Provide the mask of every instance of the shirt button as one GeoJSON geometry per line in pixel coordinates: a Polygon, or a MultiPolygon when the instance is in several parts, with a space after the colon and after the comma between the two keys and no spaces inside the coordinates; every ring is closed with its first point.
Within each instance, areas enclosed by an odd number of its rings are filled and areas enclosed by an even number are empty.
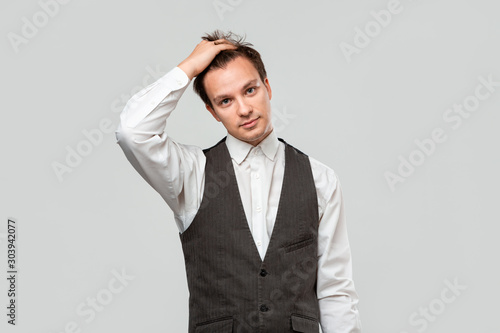
{"type": "Polygon", "coordinates": [[[155,106],[157,103],[154,101],[153,100],[150,104],[153,106],[155,106]]]}
{"type": "Polygon", "coordinates": [[[256,242],[258,246],[261,246],[262,245],[261,241],[258,241],[256,242]]]}
{"type": "Polygon", "coordinates": [[[182,85],[182,81],[181,80],[177,80],[177,83],[180,87],[182,85]]]}
{"type": "Polygon", "coordinates": [[[257,206],[256,209],[257,212],[261,212],[261,210],[262,210],[260,206],[257,206]]]}
{"type": "Polygon", "coordinates": [[[270,309],[264,304],[260,306],[260,311],[262,312],[266,312],[270,309]]]}
{"type": "Polygon", "coordinates": [[[261,269],[260,274],[262,277],[265,277],[268,273],[265,269],[261,269]]]}
{"type": "Polygon", "coordinates": [[[258,179],[260,178],[260,175],[259,174],[255,174],[255,178],[258,179]]]}

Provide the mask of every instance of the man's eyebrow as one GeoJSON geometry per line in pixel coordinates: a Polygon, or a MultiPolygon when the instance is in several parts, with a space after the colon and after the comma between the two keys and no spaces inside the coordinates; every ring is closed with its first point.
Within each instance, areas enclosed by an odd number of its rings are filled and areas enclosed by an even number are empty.
{"type": "Polygon", "coordinates": [[[255,79],[253,80],[252,80],[248,82],[243,86],[242,90],[246,90],[247,89],[251,86],[256,85],[258,81],[259,80],[255,79]]]}
{"type": "MultiPolygon", "coordinates": [[[[242,90],[245,90],[254,85],[257,84],[258,80],[259,79],[254,79],[249,81],[242,87],[241,91],[242,90]]],[[[213,100],[215,103],[219,103],[218,102],[227,98],[230,98],[231,96],[226,94],[222,94],[215,97],[213,100]]]]}

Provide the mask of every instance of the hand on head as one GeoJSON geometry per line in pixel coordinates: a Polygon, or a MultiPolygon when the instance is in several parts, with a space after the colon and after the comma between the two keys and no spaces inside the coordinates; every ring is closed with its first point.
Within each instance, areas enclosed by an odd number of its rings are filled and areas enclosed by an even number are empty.
{"type": "Polygon", "coordinates": [[[230,42],[224,39],[217,39],[219,40],[212,41],[202,40],[195,48],[189,56],[177,66],[184,71],[188,76],[191,80],[195,77],[200,73],[209,65],[219,52],[226,50],[236,49],[237,47],[230,42]]]}

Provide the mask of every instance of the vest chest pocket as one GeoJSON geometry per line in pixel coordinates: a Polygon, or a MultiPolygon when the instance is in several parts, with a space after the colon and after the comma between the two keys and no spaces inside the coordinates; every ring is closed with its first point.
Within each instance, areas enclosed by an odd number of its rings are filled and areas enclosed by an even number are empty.
{"type": "Polygon", "coordinates": [[[284,247],[284,252],[286,253],[294,251],[307,246],[313,243],[314,239],[312,235],[311,237],[308,238],[284,247]]]}
{"type": "Polygon", "coordinates": [[[294,332],[311,333],[319,333],[319,325],[318,321],[314,318],[297,314],[292,314],[291,317],[292,328],[294,332]]]}
{"type": "Polygon", "coordinates": [[[212,320],[197,324],[196,326],[195,333],[233,333],[233,318],[225,316],[226,317],[218,318],[212,320]]]}

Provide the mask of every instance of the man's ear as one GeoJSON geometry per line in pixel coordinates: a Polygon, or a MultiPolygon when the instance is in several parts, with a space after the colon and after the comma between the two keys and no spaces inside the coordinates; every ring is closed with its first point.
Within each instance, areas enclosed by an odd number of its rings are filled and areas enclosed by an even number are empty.
{"type": "Polygon", "coordinates": [[[221,121],[220,119],[217,115],[213,109],[209,104],[205,104],[206,109],[210,112],[215,119],[219,122],[221,121]]]}
{"type": "Polygon", "coordinates": [[[264,81],[265,86],[269,96],[269,100],[271,100],[272,96],[272,92],[269,82],[268,78],[266,77],[264,81]]]}

